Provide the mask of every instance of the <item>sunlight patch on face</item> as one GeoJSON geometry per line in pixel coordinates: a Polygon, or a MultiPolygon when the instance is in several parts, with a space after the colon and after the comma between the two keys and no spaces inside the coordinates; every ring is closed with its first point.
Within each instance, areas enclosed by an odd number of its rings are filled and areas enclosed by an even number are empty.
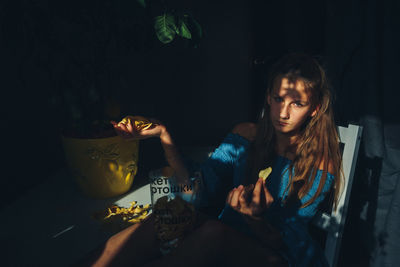
{"type": "Polygon", "coordinates": [[[299,79],[292,81],[284,77],[280,81],[275,83],[272,93],[268,98],[268,102],[270,111],[270,118],[273,126],[277,134],[283,134],[287,136],[295,137],[298,133],[302,126],[310,116],[312,112],[312,108],[310,104],[310,96],[307,92],[307,88],[303,80],[299,79]]]}
{"type": "Polygon", "coordinates": [[[288,78],[282,78],[279,86],[274,87],[274,93],[283,98],[288,97],[294,100],[295,101],[300,101],[306,105],[310,104],[309,103],[309,95],[307,91],[304,83],[302,80],[298,79],[295,81],[291,81],[290,82],[288,78]]]}

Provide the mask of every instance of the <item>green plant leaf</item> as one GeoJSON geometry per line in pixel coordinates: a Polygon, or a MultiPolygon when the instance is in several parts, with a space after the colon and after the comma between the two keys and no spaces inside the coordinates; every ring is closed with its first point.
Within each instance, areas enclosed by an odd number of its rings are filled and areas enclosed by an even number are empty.
{"type": "Polygon", "coordinates": [[[191,33],[183,19],[180,19],[179,22],[179,27],[177,29],[176,33],[180,36],[187,39],[191,39],[192,37],[191,33]]]}
{"type": "Polygon", "coordinates": [[[154,26],[156,33],[157,37],[162,43],[166,44],[172,42],[175,37],[177,30],[176,24],[175,23],[175,19],[173,15],[166,13],[165,14],[155,17],[155,21],[154,26]]]}
{"type": "Polygon", "coordinates": [[[139,4],[141,6],[144,8],[146,7],[146,0],[136,0],[139,4]]]}
{"type": "Polygon", "coordinates": [[[196,48],[199,47],[200,43],[201,40],[204,34],[203,30],[200,24],[194,19],[192,15],[188,14],[185,14],[184,16],[186,24],[191,33],[191,43],[192,47],[196,48]]]}

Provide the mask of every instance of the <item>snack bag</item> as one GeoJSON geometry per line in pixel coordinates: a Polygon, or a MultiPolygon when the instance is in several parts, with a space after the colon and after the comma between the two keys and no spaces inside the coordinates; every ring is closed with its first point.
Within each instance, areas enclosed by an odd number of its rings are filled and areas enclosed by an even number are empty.
{"type": "Polygon", "coordinates": [[[150,178],[151,198],[153,206],[153,210],[155,217],[155,227],[157,238],[160,242],[160,250],[165,255],[178,246],[185,234],[193,230],[197,217],[195,205],[200,187],[199,186],[200,177],[196,175],[189,179],[187,184],[177,183],[172,170],[168,167],[163,169],[154,171],[150,173],[150,178]]]}

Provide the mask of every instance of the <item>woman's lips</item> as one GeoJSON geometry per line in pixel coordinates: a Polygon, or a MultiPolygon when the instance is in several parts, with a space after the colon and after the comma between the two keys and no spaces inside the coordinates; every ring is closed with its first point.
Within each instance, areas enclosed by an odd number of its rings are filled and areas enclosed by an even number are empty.
{"type": "Polygon", "coordinates": [[[278,121],[278,123],[280,126],[284,126],[289,125],[287,124],[289,123],[285,122],[278,121]]]}

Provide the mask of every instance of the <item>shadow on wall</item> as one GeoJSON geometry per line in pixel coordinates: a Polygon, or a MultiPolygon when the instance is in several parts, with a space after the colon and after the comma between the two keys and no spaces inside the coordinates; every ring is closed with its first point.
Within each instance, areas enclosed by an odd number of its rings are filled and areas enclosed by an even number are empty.
{"type": "MultiPolygon", "coordinates": [[[[382,159],[377,157],[375,158],[369,158],[360,150],[357,166],[354,177],[354,181],[350,198],[347,218],[344,230],[341,253],[339,260],[339,264],[355,265],[362,263],[358,266],[369,266],[370,257],[371,252],[376,248],[378,244],[374,244],[374,224],[376,216],[378,196],[379,180],[382,168],[382,159]]],[[[362,141],[361,147],[365,147],[362,141]]]]}

